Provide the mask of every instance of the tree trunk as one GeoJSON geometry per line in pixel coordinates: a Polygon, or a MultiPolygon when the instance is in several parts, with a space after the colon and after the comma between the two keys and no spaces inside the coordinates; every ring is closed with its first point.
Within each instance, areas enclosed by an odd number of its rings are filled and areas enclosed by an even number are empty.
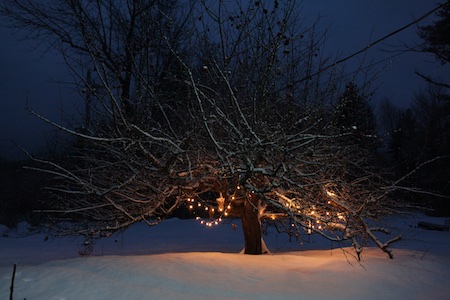
{"type": "Polygon", "coordinates": [[[250,197],[245,200],[243,209],[242,214],[242,226],[244,234],[245,242],[245,254],[263,254],[264,252],[261,233],[261,226],[259,216],[258,205],[258,201],[257,197],[250,197]]]}

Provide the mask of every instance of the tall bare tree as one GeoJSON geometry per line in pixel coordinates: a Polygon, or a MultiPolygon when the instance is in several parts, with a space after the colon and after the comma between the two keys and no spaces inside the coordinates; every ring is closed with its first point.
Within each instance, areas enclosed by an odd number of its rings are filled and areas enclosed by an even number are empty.
{"type": "MultiPolygon", "coordinates": [[[[39,169],[57,175],[59,184],[51,188],[56,197],[55,214],[84,222],[72,223],[71,231],[92,238],[107,236],[136,222],[157,223],[181,205],[196,205],[209,212],[208,225],[216,224],[229,215],[242,218],[245,241],[245,253],[260,254],[267,251],[261,236],[261,220],[271,220],[288,233],[299,237],[301,231],[319,234],[331,240],[341,242],[350,241],[359,256],[366,242],[371,241],[392,257],[389,246],[397,237],[382,243],[375,232],[389,232],[375,223],[390,212],[389,190],[381,189],[386,183],[371,163],[369,151],[357,143],[345,143],[355,132],[334,126],[331,101],[335,98],[340,82],[335,69],[320,72],[327,59],[323,54],[324,36],[317,34],[315,26],[302,25],[299,5],[294,1],[196,1],[183,6],[174,2],[167,6],[161,1],[70,1],[46,2],[22,0],[7,0],[0,5],[0,13],[18,27],[28,29],[55,42],[70,64],[90,70],[96,86],[85,80],[87,87],[100,105],[88,131],[77,131],[54,124],[82,141],[65,162],[41,161],[45,166],[39,169]],[[69,10],[72,14],[66,20],[64,16],[69,10]]],[[[370,139],[374,136],[362,134],[357,139],[370,139]]],[[[79,68],[73,68],[83,78],[79,68]]]]}

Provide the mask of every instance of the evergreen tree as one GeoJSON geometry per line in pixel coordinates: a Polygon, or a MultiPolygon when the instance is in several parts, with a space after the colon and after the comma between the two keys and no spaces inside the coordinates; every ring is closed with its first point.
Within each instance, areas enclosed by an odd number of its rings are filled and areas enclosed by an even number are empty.
{"type": "Polygon", "coordinates": [[[450,1],[447,1],[443,6],[441,10],[437,14],[439,19],[431,25],[420,27],[419,36],[424,40],[425,44],[423,49],[425,52],[429,52],[435,54],[436,58],[443,64],[450,62],[450,1]]]}
{"type": "Polygon", "coordinates": [[[376,123],[373,110],[369,103],[366,95],[361,94],[356,84],[351,82],[346,85],[344,93],[339,98],[335,112],[334,125],[338,127],[341,132],[353,132],[353,136],[352,140],[364,148],[375,150],[376,148],[376,123]]]}

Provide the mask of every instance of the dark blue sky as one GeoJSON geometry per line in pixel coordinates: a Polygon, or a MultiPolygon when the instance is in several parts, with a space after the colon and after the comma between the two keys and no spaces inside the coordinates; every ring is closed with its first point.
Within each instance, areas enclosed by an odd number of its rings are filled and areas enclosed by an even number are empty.
{"type": "MultiPolygon", "coordinates": [[[[73,111],[78,106],[74,92],[68,86],[56,82],[69,80],[65,67],[58,53],[52,51],[45,53],[42,48],[36,49],[36,41],[20,41],[12,31],[0,27],[0,159],[12,159],[18,157],[18,151],[10,141],[10,139],[34,153],[45,146],[47,137],[53,129],[48,126],[25,111],[25,105],[28,97],[28,103],[33,109],[57,122],[65,122],[65,114],[61,111],[73,111]]],[[[337,53],[344,57],[366,46],[377,39],[403,26],[436,6],[435,1],[412,0],[374,0],[370,1],[352,0],[303,0],[303,12],[307,17],[307,22],[313,22],[320,14],[321,18],[320,26],[329,27],[326,48],[331,53],[337,53]]],[[[420,71],[440,79],[447,78],[450,73],[449,67],[443,67],[435,62],[433,55],[417,53],[408,53],[392,58],[393,53],[382,50],[393,50],[404,42],[412,45],[418,42],[417,27],[414,26],[370,49],[366,56],[367,60],[382,61],[372,72],[380,72],[379,77],[372,87],[377,87],[373,100],[375,104],[385,97],[403,107],[408,105],[415,93],[426,86],[423,80],[413,73],[420,71]]],[[[348,70],[354,69],[362,58],[361,55],[347,62],[348,70]]],[[[423,25],[431,23],[434,17],[430,17],[418,24],[423,25]]]]}

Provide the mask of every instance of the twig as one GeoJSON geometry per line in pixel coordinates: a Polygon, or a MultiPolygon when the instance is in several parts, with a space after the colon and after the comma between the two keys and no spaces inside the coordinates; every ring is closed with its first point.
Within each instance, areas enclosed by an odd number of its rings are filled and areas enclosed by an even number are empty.
{"type": "MultiPolygon", "coordinates": [[[[294,81],[294,84],[305,81],[314,76],[318,75],[323,72],[356,56],[366,51],[374,46],[398,33],[403,31],[408,28],[416,24],[434,13],[444,7],[448,3],[444,3],[427,12],[420,17],[405,25],[398,29],[393,31],[371,43],[365,47],[339,60],[333,63],[322,68],[316,72],[312,74],[298,80],[294,81]]],[[[287,89],[284,88],[280,90],[287,89]]]]}

